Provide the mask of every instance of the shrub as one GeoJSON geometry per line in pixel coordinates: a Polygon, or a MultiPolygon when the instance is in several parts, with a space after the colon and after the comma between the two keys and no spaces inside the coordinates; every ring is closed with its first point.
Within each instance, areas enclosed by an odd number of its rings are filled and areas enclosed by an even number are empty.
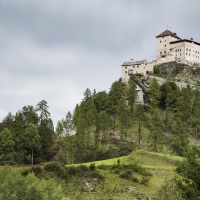
{"type": "Polygon", "coordinates": [[[140,181],[138,177],[134,176],[133,175],[132,180],[133,182],[137,182],[138,183],[140,181]]]}
{"type": "Polygon", "coordinates": [[[92,178],[96,178],[100,180],[104,180],[104,178],[99,172],[95,171],[94,171],[90,173],[90,177],[92,178]]]}
{"type": "Polygon", "coordinates": [[[33,167],[32,170],[36,176],[42,173],[43,170],[41,166],[37,165],[33,167]]]}
{"type": "Polygon", "coordinates": [[[128,179],[132,179],[132,171],[130,169],[126,170],[126,171],[121,173],[120,176],[120,178],[128,179]]]}
{"type": "Polygon", "coordinates": [[[107,170],[111,169],[111,166],[103,164],[96,167],[99,169],[102,170],[107,170]]]}
{"type": "Polygon", "coordinates": [[[62,178],[66,178],[67,174],[66,173],[66,168],[63,166],[58,162],[51,162],[47,164],[46,164],[44,168],[46,171],[52,172],[56,172],[57,175],[62,178]]]}
{"type": "Polygon", "coordinates": [[[95,163],[91,163],[89,167],[89,168],[91,171],[95,171],[96,169],[95,163]]]}
{"type": "Polygon", "coordinates": [[[157,65],[156,64],[153,68],[153,73],[155,74],[159,74],[160,72],[160,67],[157,65]]]}
{"type": "Polygon", "coordinates": [[[21,174],[23,176],[27,176],[31,171],[32,170],[26,169],[22,171],[21,174]]]}
{"type": "Polygon", "coordinates": [[[81,165],[77,167],[80,171],[85,172],[89,171],[89,168],[85,165],[81,165]]]}
{"type": "Polygon", "coordinates": [[[141,184],[146,185],[148,184],[150,180],[149,177],[145,177],[143,176],[141,180],[141,184]]]}
{"type": "Polygon", "coordinates": [[[51,162],[47,164],[46,164],[44,168],[46,171],[51,171],[55,172],[59,171],[62,167],[59,162],[51,162]]]}
{"type": "Polygon", "coordinates": [[[66,169],[68,174],[70,175],[74,175],[73,176],[79,173],[80,173],[80,168],[74,167],[76,166],[70,166],[72,167],[67,167],[66,169]]]}

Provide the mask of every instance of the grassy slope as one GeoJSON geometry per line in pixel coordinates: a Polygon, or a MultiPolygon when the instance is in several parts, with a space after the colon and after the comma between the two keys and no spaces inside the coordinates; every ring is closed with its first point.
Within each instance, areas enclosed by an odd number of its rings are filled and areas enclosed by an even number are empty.
{"type": "MultiPolygon", "coordinates": [[[[84,173],[77,175],[64,179],[60,178],[53,173],[43,171],[39,178],[47,178],[51,177],[56,179],[63,187],[66,194],[70,200],[109,200],[107,199],[113,200],[117,199],[122,200],[124,199],[129,200],[133,200],[140,196],[145,200],[147,196],[152,197],[153,195],[164,182],[173,178],[175,174],[176,163],[183,160],[183,158],[166,154],[150,152],[141,149],[133,152],[128,156],[100,161],[93,162],[96,166],[105,165],[117,165],[117,160],[119,159],[121,164],[132,164],[136,163],[147,169],[148,171],[152,173],[149,184],[147,185],[141,184],[140,182],[142,178],[141,174],[133,172],[133,176],[138,178],[139,182],[120,178],[121,171],[116,172],[116,170],[101,169],[97,169],[96,172],[103,176],[103,180],[96,177],[91,177],[88,173],[84,173]]],[[[21,172],[25,170],[30,170],[30,167],[11,167],[21,172]]],[[[92,163],[85,163],[81,165],[89,165],[92,163]]],[[[80,166],[78,165],[67,165],[70,166],[80,166]]],[[[5,167],[0,167],[0,172],[3,168],[5,167]]]]}
{"type": "MultiPolygon", "coordinates": [[[[68,187],[69,191],[72,195],[71,198],[74,199],[127,199],[125,200],[133,199],[139,194],[145,193],[144,197],[145,196],[152,196],[157,190],[165,181],[173,178],[175,174],[176,163],[181,161],[184,159],[178,156],[174,156],[167,154],[155,153],[142,150],[137,150],[128,156],[120,157],[120,164],[131,164],[135,163],[139,164],[144,167],[153,174],[148,185],[143,185],[139,183],[136,183],[130,180],[121,179],[118,174],[113,173],[107,170],[99,170],[99,173],[101,173],[105,179],[103,182],[95,183],[91,180],[89,180],[92,184],[96,184],[96,188],[94,193],[85,191],[81,185],[83,185],[83,179],[77,177],[73,180],[68,183],[68,187]],[[76,195],[72,193],[73,188],[77,186],[78,184],[79,186],[76,191],[76,195]]],[[[97,166],[102,165],[110,165],[117,164],[118,157],[113,159],[93,162],[97,166]]],[[[89,166],[92,163],[84,163],[83,165],[89,166]]],[[[139,175],[135,174],[136,178],[139,175]]],[[[77,164],[72,166],[78,166],[77,164]]]]}

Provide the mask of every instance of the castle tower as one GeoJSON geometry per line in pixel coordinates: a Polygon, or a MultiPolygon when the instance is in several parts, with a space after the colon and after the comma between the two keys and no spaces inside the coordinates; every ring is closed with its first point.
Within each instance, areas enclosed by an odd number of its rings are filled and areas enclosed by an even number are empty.
{"type": "Polygon", "coordinates": [[[156,58],[157,58],[170,54],[172,54],[172,49],[169,47],[171,47],[170,42],[177,41],[177,40],[181,40],[182,39],[175,34],[177,33],[172,33],[171,31],[167,30],[165,31],[160,34],[156,36],[156,58]]]}

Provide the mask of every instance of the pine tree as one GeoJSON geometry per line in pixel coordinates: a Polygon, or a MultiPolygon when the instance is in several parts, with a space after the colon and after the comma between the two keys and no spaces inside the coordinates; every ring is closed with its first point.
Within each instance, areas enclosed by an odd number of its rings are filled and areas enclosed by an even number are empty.
{"type": "Polygon", "coordinates": [[[148,136],[148,141],[150,149],[154,151],[158,151],[162,149],[163,145],[163,138],[164,136],[163,131],[164,127],[163,122],[160,115],[160,111],[157,109],[153,109],[152,111],[150,124],[149,125],[150,132],[148,136]]]}
{"type": "Polygon", "coordinates": [[[4,130],[0,132],[0,165],[14,164],[15,162],[15,156],[14,147],[15,143],[12,137],[12,135],[9,129],[8,128],[4,128],[4,130]]]}
{"type": "Polygon", "coordinates": [[[33,168],[34,159],[34,155],[35,151],[38,151],[36,150],[40,149],[41,145],[41,141],[40,136],[38,132],[37,127],[33,124],[29,124],[29,125],[25,132],[25,145],[31,152],[31,164],[33,168]]]}

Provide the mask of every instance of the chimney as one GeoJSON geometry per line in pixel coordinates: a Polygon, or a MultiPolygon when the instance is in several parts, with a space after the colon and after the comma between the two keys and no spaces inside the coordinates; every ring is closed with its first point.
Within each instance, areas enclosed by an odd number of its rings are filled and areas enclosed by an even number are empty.
{"type": "Polygon", "coordinates": [[[193,41],[193,38],[190,38],[191,41],[193,41]]]}

